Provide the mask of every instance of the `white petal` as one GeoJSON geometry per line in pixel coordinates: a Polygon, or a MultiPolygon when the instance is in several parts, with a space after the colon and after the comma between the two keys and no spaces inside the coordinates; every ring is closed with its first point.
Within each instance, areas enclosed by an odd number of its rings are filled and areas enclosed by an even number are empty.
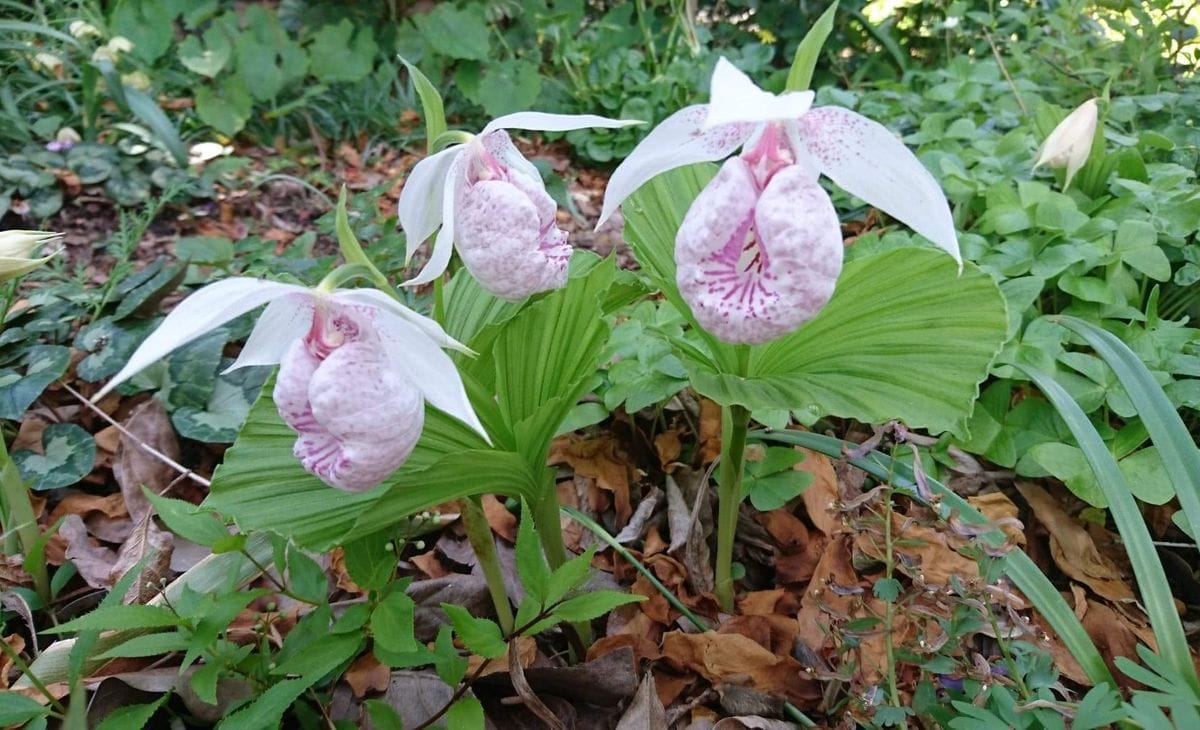
{"type": "Polygon", "coordinates": [[[449,336],[437,322],[406,307],[385,293],[376,289],[363,288],[359,289],[337,290],[331,297],[341,303],[349,303],[381,310],[386,315],[403,320],[418,329],[426,338],[430,339],[440,347],[453,349],[471,355],[475,354],[471,349],[449,336]]]}
{"type": "Polygon", "coordinates": [[[589,128],[618,128],[645,123],[640,120],[618,120],[591,114],[576,115],[570,114],[559,114],[528,111],[510,114],[494,119],[482,130],[481,135],[500,129],[518,129],[538,131],[557,132],[589,128]]]}
{"type": "Polygon", "coordinates": [[[471,405],[457,369],[450,358],[436,341],[427,336],[425,331],[406,319],[382,313],[374,322],[393,367],[401,371],[432,405],[472,427],[486,440],[491,441],[471,405]]]}
{"type": "Polygon", "coordinates": [[[739,122],[761,122],[799,118],[809,110],[815,95],[812,91],[790,92],[778,95],[762,90],[746,75],[722,56],[718,61],[711,78],[709,111],[703,127],[709,129],[724,124],[739,122]]]}
{"type": "Polygon", "coordinates": [[[406,238],[406,263],[411,259],[413,254],[433,233],[443,221],[443,199],[445,183],[455,159],[462,151],[462,146],[455,146],[421,160],[411,171],[400,193],[397,210],[400,223],[406,238]]]}
{"type": "Polygon", "coordinates": [[[841,107],[821,107],[812,110],[798,120],[800,136],[820,171],[848,192],[901,221],[951,255],[961,264],[961,257],[949,205],[939,184],[907,147],[887,128],[868,118],[841,107]]]}
{"type": "Polygon", "coordinates": [[[279,363],[292,344],[305,336],[311,326],[314,306],[313,296],[306,292],[285,296],[270,302],[258,319],[238,358],[225,372],[248,366],[271,365],[279,363]]]}
{"type": "Polygon", "coordinates": [[[511,138],[505,130],[499,129],[478,137],[486,151],[507,167],[515,169],[538,184],[544,191],[544,184],[539,170],[526,158],[520,152],[512,142],[511,138]]]}
{"type": "MultiPolygon", "coordinates": [[[[429,260],[416,276],[404,282],[403,286],[414,286],[428,283],[442,275],[446,269],[452,256],[455,226],[454,212],[455,208],[456,188],[460,183],[465,183],[464,156],[455,155],[442,185],[441,196],[442,213],[441,218],[442,225],[436,239],[429,260]]],[[[414,249],[410,245],[409,252],[414,249]]]]}
{"type": "Polygon", "coordinates": [[[658,174],[693,163],[721,160],[736,151],[752,133],[755,125],[748,123],[730,124],[704,130],[704,121],[708,111],[707,105],[693,105],[677,111],[654,128],[616,169],[610,179],[606,191],[601,215],[597,227],[605,222],[625,199],[658,174]]]}
{"type": "Polygon", "coordinates": [[[93,397],[93,401],[99,400],[121,383],[176,349],[229,321],[270,301],[291,294],[308,294],[309,290],[301,286],[250,278],[237,277],[223,280],[199,289],[178,305],[139,347],[122,370],[93,397]]]}

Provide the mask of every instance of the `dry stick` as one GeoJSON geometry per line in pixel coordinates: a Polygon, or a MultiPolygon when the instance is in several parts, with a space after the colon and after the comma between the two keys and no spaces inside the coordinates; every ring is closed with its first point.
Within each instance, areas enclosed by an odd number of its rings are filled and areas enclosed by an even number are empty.
{"type": "Polygon", "coordinates": [[[59,381],[60,385],[88,408],[118,430],[122,435],[127,437],[148,453],[180,472],[180,477],[186,477],[206,488],[211,487],[211,481],[201,476],[167,456],[143,441],[73,388],[63,381],[59,381]]]}
{"type": "Polygon", "coordinates": [[[984,28],[984,34],[1003,75],[1013,92],[1016,100],[1022,111],[1023,116],[1028,116],[1028,110],[1024,103],[1019,91],[1008,70],[994,42],[990,33],[984,28]]]}

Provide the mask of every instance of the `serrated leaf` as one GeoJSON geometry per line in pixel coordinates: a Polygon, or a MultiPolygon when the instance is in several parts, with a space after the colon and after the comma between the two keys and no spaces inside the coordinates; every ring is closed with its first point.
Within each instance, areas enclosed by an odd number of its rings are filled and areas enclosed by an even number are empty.
{"type": "Polygon", "coordinates": [[[149,703],[120,707],[111,712],[96,726],[94,730],[141,730],[151,719],[166,700],[169,695],[165,695],[157,701],[149,703]]]}
{"type": "Polygon", "coordinates": [[[570,592],[580,587],[588,577],[591,568],[591,564],[596,552],[595,548],[590,548],[552,571],[548,579],[545,594],[545,603],[552,604],[558,601],[570,592]]]}
{"type": "Polygon", "coordinates": [[[454,702],[447,711],[446,718],[448,727],[464,730],[482,730],[485,726],[485,718],[483,706],[476,697],[462,697],[454,702]]]}
{"type": "Polygon", "coordinates": [[[412,599],[401,590],[392,590],[373,610],[370,619],[370,629],[375,643],[385,651],[395,653],[404,653],[416,651],[420,646],[416,640],[414,624],[415,605],[412,599]]]}
{"type": "Polygon", "coordinates": [[[371,73],[377,52],[373,31],[369,25],[356,25],[348,18],[343,18],[336,24],[326,24],[316,32],[308,49],[312,60],[311,69],[314,76],[326,83],[351,83],[360,81],[371,73]]]}
{"type": "Polygon", "coordinates": [[[875,581],[873,588],[873,593],[876,598],[886,602],[894,602],[898,597],[902,587],[899,581],[894,578],[885,578],[875,581]]]}
{"type": "Polygon", "coordinates": [[[561,603],[553,609],[552,615],[560,621],[575,623],[588,621],[607,614],[612,610],[620,606],[645,600],[645,596],[606,590],[586,593],[567,600],[561,603]]]}
{"type": "Polygon", "coordinates": [[[225,717],[216,727],[226,730],[239,730],[243,728],[261,728],[278,726],[284,714],[293,703],[318,677],[283,680],[273,685],[247,706],[225,717]]]}
{"type": "Polygon", "coordinates": [[[158,606],[132,604],[134,605],[121,605],[101,606],[82,616],[54,627],[46,629],[42,633],[61,633],[131,629],[165,628],[178,626],[183,622],[168,609],[158,606]]]}
{"type": "Polygon", "coordinates": [[[158,656],[181,651],[186,651],[189,645],[189,637],[179,632],[165,632],[134,637],[96,656],[97,659],[158,656]]]}
{"type": "Polygon", "coordinates": [[[544,606],[548,593],[550,570],[545,558],[531,512],[527,509],[523,509],[521,519],[519,523],[517,540],[515,548],[518,577],[527,594],[540,604],[544,606]]]}
{"type": "Polygon", "coordinates": [[[360,587],[369,590],[381,590],[388,584],[395,572],[397,565],[397,556],[386,535],[382,533],[376,533],[360,539],[348,542],[343,547],[344,562],[351,579],[360,587]]]}
{"type": "Polygon", "coordinates": [[[470,652],[485,658],[497,658],[504,654],[507,648],[501,629],[494,621],[472,616],[469,611],[461,606],[443,603],[442,608],[450,619],[456,636],[470,652]]]}
{"type": "Polygon", "coordinates": [[[172,532],[192,542],[208,547],[231,536],[223,523],[211,512],[184,501],[159,495],[143,487],[142,491],[153,506],[158,516],[172,532]]]}
{"type": "Polygon", "coordinates": [[[472,5],[463,10],[450,3],[439,3],[433,7],[432,11],[414,16],[413,21],[422,37],[443,56],[458,59],[485,60],[489,57],[490,51],[489,33],[487,23],[480,8],[472,5]]]}

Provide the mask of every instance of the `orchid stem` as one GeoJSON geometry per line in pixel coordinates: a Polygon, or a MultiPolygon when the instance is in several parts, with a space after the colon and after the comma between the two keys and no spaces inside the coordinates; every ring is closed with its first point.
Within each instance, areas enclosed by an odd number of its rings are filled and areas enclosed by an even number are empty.
{"type": "MultiPolygon", "coordinates": [[[[547,470],[547,482],[537,503],[532,506],[534,523],[538,530],[547,561],[552,571],[567,562],[568,557],[562,534],[560,511],[553,471],[547,470]]],[[[579,647],[576,647],[581,659],[592,640],[591,627],[586,621],[569,625],[577,635],[579,647]]]]}
{"type": "Polygon", "coordinates": [[[474,551],[485,578],[497,615],[499,623],[505,635],[511,634],[514,626],[514,617],[505,586],[493,535],[482,506],[481,498],[477,495],[462,500],[463,509],[462,516],[468,539],[474,551]]]}
{"type": "Polygon", "coordinates": [[[723,610],[732,612],[734,605],[734,583],[732,573],[732,556],[738,516],[742,495],[743,464],[750,414],[747,408],[737,405],[722,407],[722,447],[719,471],[718,531],[715,576],[715,593],[723,610]]]}
{"type": "Polygon", "coordinates": [[[15,533],[21,550],[27,561],[26,567],[33,579],[36,592],[46,602],[50,602],[49,578],[45,562],[41,560],[28,561],[39,538],[38,523],[34,514],[28,491],[15,464],[8,453],[4,440],[0,438],[0,511],[5,531],[5,554],[11,554],[8,535],[15,533]]]}

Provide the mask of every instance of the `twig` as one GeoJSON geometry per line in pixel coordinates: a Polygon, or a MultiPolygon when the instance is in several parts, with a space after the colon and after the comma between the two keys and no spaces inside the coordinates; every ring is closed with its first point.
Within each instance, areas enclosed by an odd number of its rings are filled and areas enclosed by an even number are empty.
{"type": "Polygon", "coordinates": [[[60,385],[88,408],[118,430],[122,435],[127,437],[142,449],[179,472],[182,477],[186,477],[206,488],[211,487],[211,481],[199,475],[147,444],[102,410],[64,381],[59,381],[60,385]]]}
{"type": "Polygon", "coordinates": [[[1014,81],[1008,71],[1006,66],[990,33],[984,28],[984,35],[990,47],[1003,75],[1013,92],[1016,100],[1022,112],[1023,116],[1028,116],[1028,110],[1014,81]]]}

